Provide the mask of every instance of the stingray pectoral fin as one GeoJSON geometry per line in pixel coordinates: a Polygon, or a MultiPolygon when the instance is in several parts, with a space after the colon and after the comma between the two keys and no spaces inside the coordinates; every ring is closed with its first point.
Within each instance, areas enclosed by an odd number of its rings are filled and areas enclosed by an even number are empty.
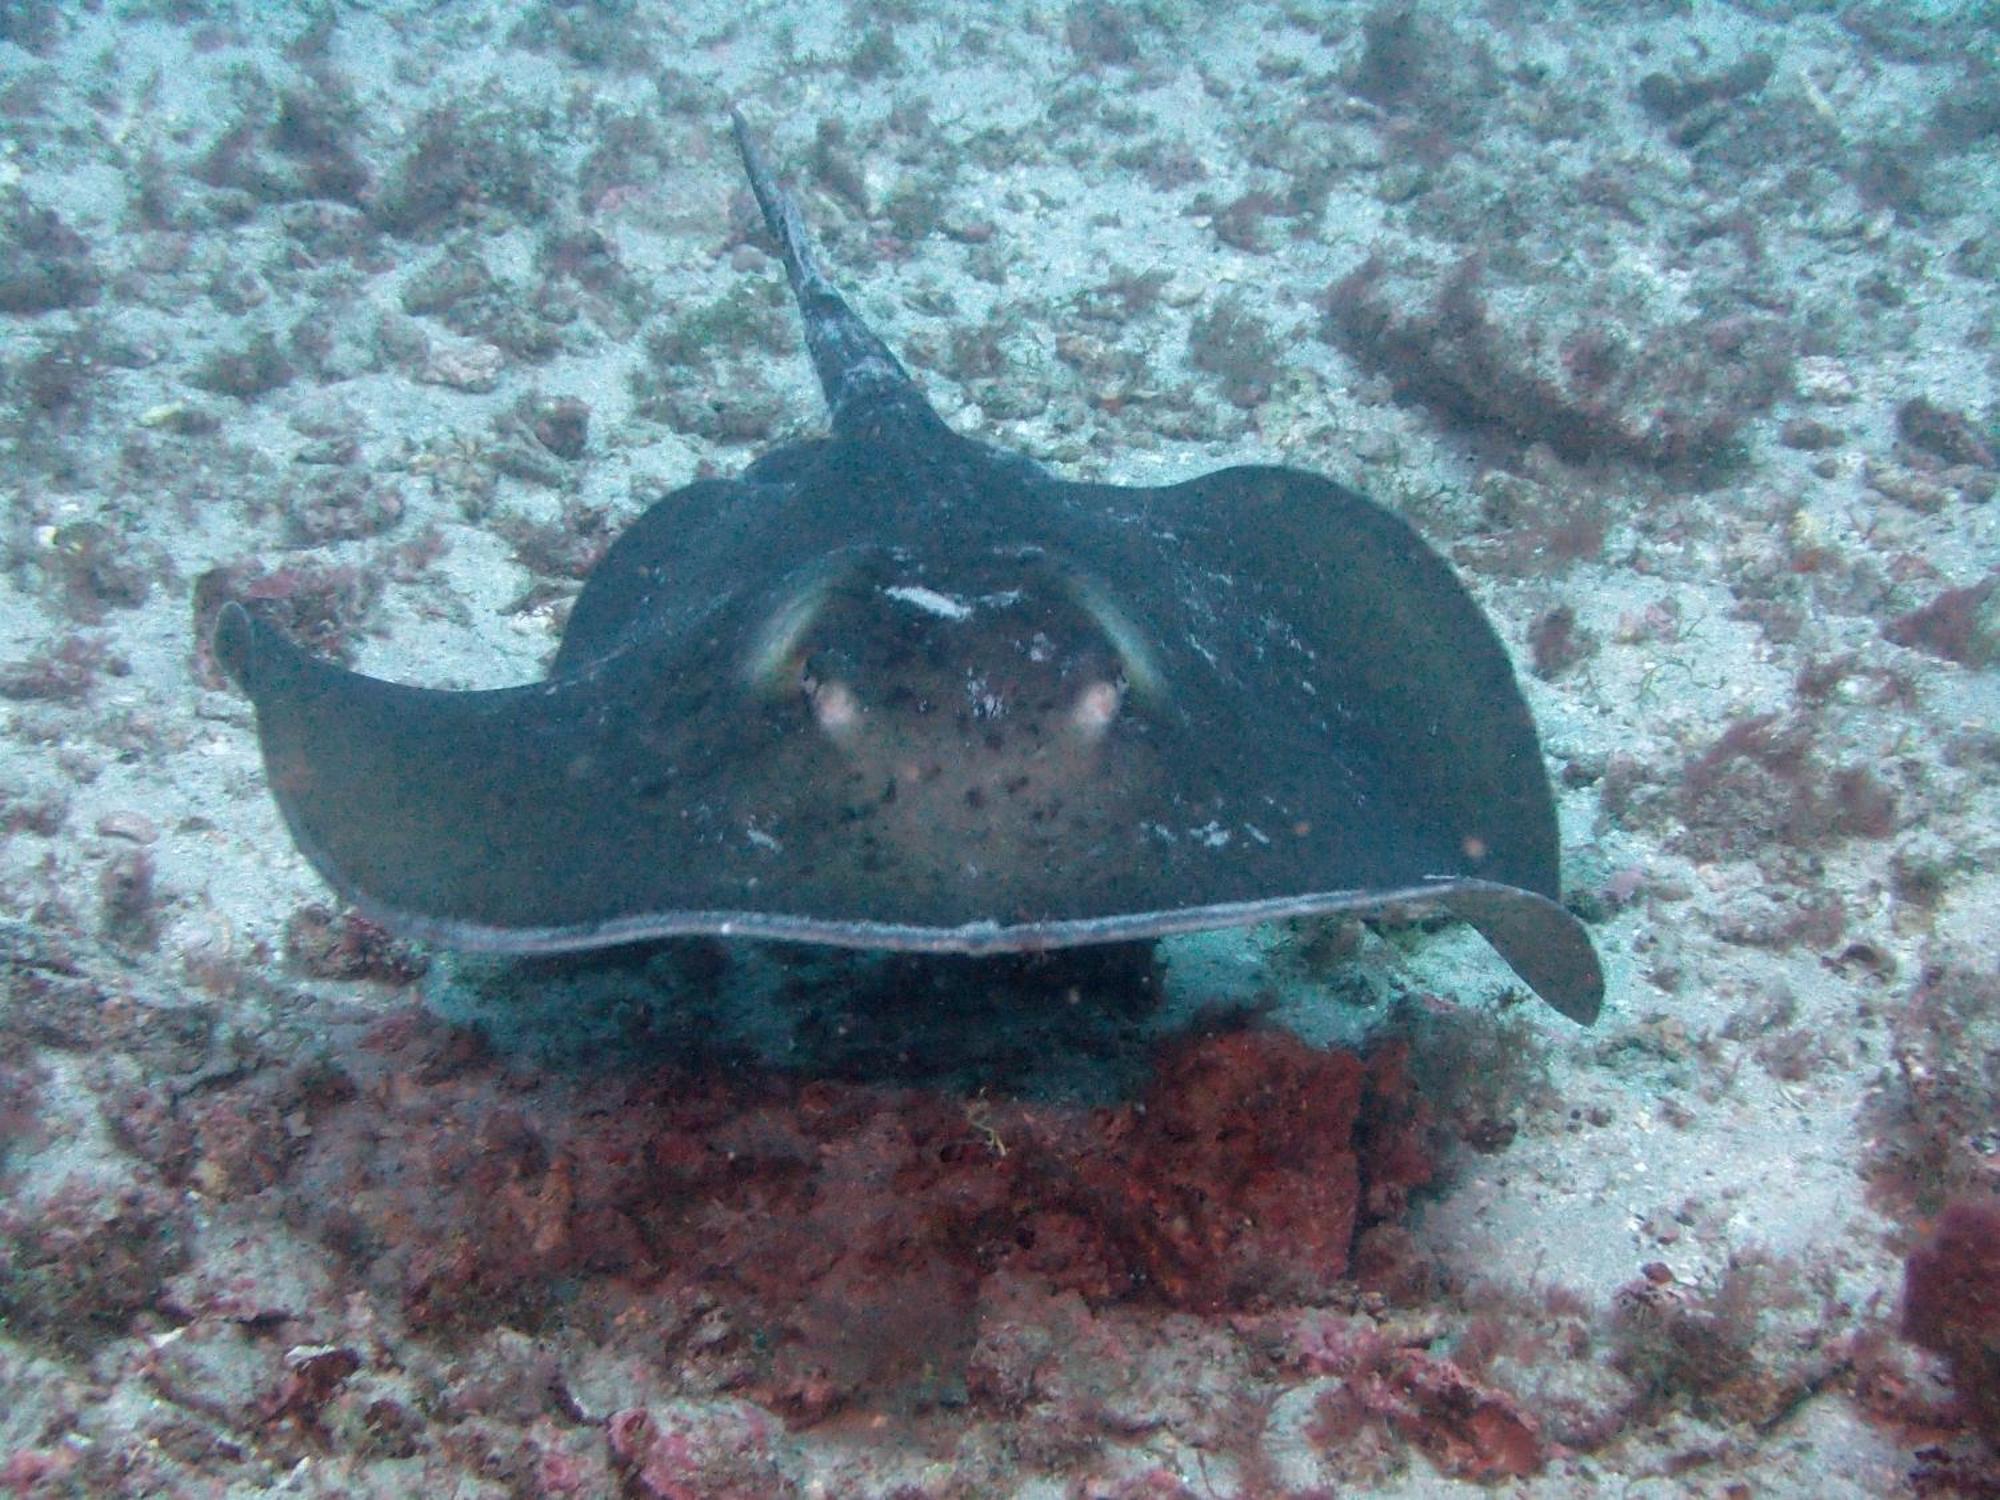
{"type": "Polygon", "coordinates": [[[1176,593],[1205,589],[1215,594],[1207,613],[1212,648],[1252,690],[1237,692],[1239,714],[1255,708],[1267,717],[1266,744],[1287,724],[1325,723],[1318,753],[1326,762],[1372,766],[1370,799],[1402,834],[1374,868],[1332,870],[1342,884],[1396,885],[1449,872],[1556,896],[1559,890],[1559,841],[1554,805],[1535,727],[1504,646],[1483,611],[1448,564],[1405,521],[1359,493],[1312,473],[1253,466],[1224,470],[1162,493],[1161,511],[1227,585],[1192,570],[1176,593]]]}
{"type": "MultiPolygon", "coordinates": [[[[389,683],[316,659],[237,605],[229,605],[217,620],[214,654],[254,702],[268,781],[300,850],[337,892],[369,915],[401,931],[478,946],[533,947],[530,930],[587,926],[602,917],[609,865],[632,855],[604,825],[611,796],[594,726],[606,717],[600,687],[588,676],[493,691],[438,691],[389,683]]],[[[656,869],[674,869],[686,853],[655,832],[656,869]]]]}
{"type": "Polygon", "coordinates": [[[1580,920],[1559,904],[1530,891],[1495,883],[1467,880],[1441,891],[1436,898],[1443,908],[1475,928],[1536,993],[1570,1019],[1586,1026],[1595,1023],[1604,997],[1604,976],[1594,946],[1580,920]]]}

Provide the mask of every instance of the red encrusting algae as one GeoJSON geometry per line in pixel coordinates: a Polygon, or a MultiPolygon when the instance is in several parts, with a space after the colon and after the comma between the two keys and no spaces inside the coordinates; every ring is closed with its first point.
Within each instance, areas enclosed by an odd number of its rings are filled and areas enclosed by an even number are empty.
{"type": "Polygon", "coordinates": [[[2000,1200],[1967,1198],[1949,1203],[1906,1262],[1902,1323],[1904,1336],[1946,1358],[1957,1393],[1973,1423],[1990,1438],[2000,1443],[2000,1200]]]}
{"type": "Polygon", "coordinates": [[[1098,1109],[745,1073],[699,1077],[670,1069],[631,1082],[612,1101],[578,1100],[557,1084],[506,1076],[461,1034],[414,1013],[378,1026],[371,1050],[385,1065],[352,1101],[320,1115],[295,1177],[316,1234],[342,1249],[366,1283],[395,1292],[414,1327],[445,1335],[502,1320],[531,1329],[561,1306],[565,1322],[611,1321],[637,1305],[710,1310],[667,1340],[704,1365],[728,1367],[721,1383],[806,1423],[858,1402],[906,1403],[964,1387],[990,1282],[1027,1280],[1049,1295],[1207,1313],[1334,1296],[1342,1287],[1357,1229],[1399,1215],[1408,1191],[1428,1179],[1427,1112],[1404,1077],[1403,1049],[1388,1046],[1367,1061],[1270,1031],[1200,1035],[1169,1044],[1142,1099],[1098,1109]]]}

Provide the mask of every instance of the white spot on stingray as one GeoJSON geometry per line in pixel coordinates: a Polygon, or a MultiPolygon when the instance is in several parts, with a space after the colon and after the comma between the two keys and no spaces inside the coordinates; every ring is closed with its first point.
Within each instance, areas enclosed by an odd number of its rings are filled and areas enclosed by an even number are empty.
{"type": "Polygon", "coordinates": [[[1070,710],[1070,724],[1085,739],[1095,741],[1103,736],[1117,716],[1123,694],[1115,683],[1100,680],[1086,686],[1070,710]]]}
{"type": "Polygon", "coordinates": [[[1203,826],[1189,830],[1189,837],[1209,848],[1218,849],[1227,846],[1233,839],[1231,833],[1216,821],[1212,820],[1203,826]]]}
{"type": "Polygon", "coordinates": [[[860,706],[855,694],[845,683],[828,682],[815,685],[811,692],[811,702],[816,721],[822,730],[837,741],[849,737],[857,727],[860,716],[860,706]]]}
{"type": "Polygon", "coordinates": [[[973,607],[961,600],[926,587],[915,585],[898,585],[884,588],[882,592],[891,598],[938,617],[958,621],[970,618],[974,612],[973,607]]]}
{"type": "Polygon", "coordinates": [[[967,699],[975,720],[987,720],[1000,718],[1007,712],[1006,700],[999,694],[991,691],[983,677],[968,675],[966,686],[967,699]]]}
{"type": "Polygon", "coordinates": [[[781,852],[783,847],[780,841],[773,836],[751,824],[746,831],[746,837],[753,846],[771,853],[781,852]]]}

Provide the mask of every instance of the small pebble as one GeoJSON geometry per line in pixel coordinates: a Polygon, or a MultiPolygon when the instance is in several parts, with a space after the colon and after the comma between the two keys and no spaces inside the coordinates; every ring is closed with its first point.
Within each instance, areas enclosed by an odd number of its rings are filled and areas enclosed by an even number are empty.
{"type": "Polygon", "coordinates": [[[158,828],[150,819],[138,812],[129,810],[117,810],[106,813],[96,821],[95,830],[101,836],[124,839],[136,844],[149,845],[158,839],[158,828]]]}

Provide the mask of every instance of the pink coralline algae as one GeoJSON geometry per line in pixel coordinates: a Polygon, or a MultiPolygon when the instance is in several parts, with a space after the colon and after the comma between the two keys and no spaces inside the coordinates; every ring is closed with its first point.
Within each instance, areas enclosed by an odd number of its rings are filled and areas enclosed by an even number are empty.
{"type": "Polygon", "coordinates": [[[1972,1420],[1990,1438],[2000,1443],[2000,1200],[1963,1199],[1948,1205],[1906,1263],[1903,1314],[1904,1336],[1946,1358],[1959,1397],[1972,1420]]]}
{"type": "Polygon", "coordinates": [[[0,1208],[0,1316],[11,1330],[43,1338],[68,1352],[81,1352],[114,1335],[134,1313],[154,1301],[164,1280],[187,1264],[190,1218],[178,1196],[147,1184],[130,1184],[108,1193],[81,1179],[65,1179],[51,1192],[30,1202],[16,1198],[0,1208]]]}
{"type": "Polygon", "coordinates": [[[1970,668],[1987,667],[2000,660],[2000,607],[1994,603],[2000,584],[2000,573],[1995,573],[1978,583],[1941,592],[1928,603],[1888,621],[1883,628],[1884,636],[1895,644],[1920,650],[1970,668]]]}
{"type": "Polygon", "coordinates": [[[1321,333],[1391,379],[1399,395],[1421,400],[1453,421],[1508,436],[1524,445],[1541,442],[1569,460],[1616,458],[1671,472],[1697,474],[1727,466],[1743,419],[1770,406],[1790,383],[1793,335],[1778,319],[1745,317],[1674,320],[1661,309],[1621,307],[1608,286],[1579,288],[1559,278],[1500,285],[1483,258],[1474,255],[1451,266],[1395,267],[1371,257],[1326,293],[1321,333]],[[1491,311],[1496,292],[1517,308],[1504,318],[1491,311]]]}
{"type": "Polygon", "coordinates": [[[1453,1362],[1395,1342],[1366,1320],[1314,1317],[1301,1326],[1297,1352],[1306,1370],[1340,1377],[1339,1383],[1319,1396],[1309,1437],[1322,1448],[1344,1451],[1379,1447],[1382,1428],[1422,1450],[1440,1470],[1457,1478],[1484,1481],[1531,1476],[1544,1468],[1552,1450],[1533,1417],[1511,1396],[1477,1380],[1453,1362]]]}
{"type": "Polygon", "coordinates": [[[314,978],[366,980],[393,985],[409,984],[426,972],[428,961],[421,953],[353,911],[336,912],[324,905],[310,904],[297,909],[285,924],[285,950],[287,959],[303,973],[314,978]]]}
{"type": "MultiPolygon", "coordinates": [[[[231,601],[250,604],[316,653],[343,661],[350,659],[353,637],[363,628],[382,593],[382,578],[355,568],[306,563],[270,570],[248,561],[210,569],[195,580],[193,598],[197,641],[208,642],[221,607],[231,601]]],[[[204,646],[199,649],[198,672],[205,686],[221,686],[223,679],[204,646]]]]}
{"type": "Polygon", "coordinates": [[[755,1407],[741,1402],[718,1407],[675,1403],[657,1409],[627,1408],[611,1415],[607,1429],[610,1449],[632,1492],[649,1500],[778,1500],[797,1491],[780,1473],[772,1452],[774,1434],[772,1422],[755,1407]]]}
{"type": "Polygon", "coordinates": [[[932,1399],[963,1389],[989,1279],[1025,1276],[1055,1296],[1206,1312],[1333,1296],[1343,1285],[1357,1228],[1400,1215],[1408,1190],[1428,1179],[1427,1113],[1404,1078],[1402,1050],[1388,1047],[1367,1061],[1262,1031],[1203,1036],[1169,1045],[1140,1101],[1096,1109],[744,1074],[698,1077],[670,1071],[630,1083],[619,1098],[567,1105],[536,1080],[504,1079],[478,1048],[414,1014],[379,1026],[372,1046],[383,1067],[353,1102],[320,1116],[296,1174],[317,1235],[340,1248],[416,1327],[446,1333],[499,1320],[530,1328],[562,1306],[565,1321],[613,1319],[637,1303],[712,1311],[670,1337],[726,1384],[797,1421],[818,1421],[857,1399],[932,1399]]]}

